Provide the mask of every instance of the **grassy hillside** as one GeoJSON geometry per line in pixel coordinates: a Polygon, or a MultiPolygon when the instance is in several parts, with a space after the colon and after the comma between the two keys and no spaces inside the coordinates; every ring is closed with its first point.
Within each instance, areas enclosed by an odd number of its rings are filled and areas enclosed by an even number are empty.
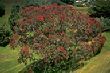
{"type": "MultiPolygon", "coordinates": [[[[18,61],[17,60],[19,56],[20,47],[19,47],[14,50],[13,50],[8,46],[6,47],[0,47],[0,73],[17,73],[22,70],[22,69],[26,67],[26,65],[24,63],[20,63],[22,64],[18,63],[18,61]]],[[[37,54],[36,57],[36,58],[40,58],[37,54]]],[[[28,65],[33,62],[28,62],[29,63],[27,65],[28,65]]]]}
{"type": "Polygon", "coordinates": [[[7,45],[7,47],[0,47],[0,73],[18,73],[18,71],[19,71],[24,67],[26,66],[23,64],[18,64],[17,59],[19,50],[18,49],[14,50],[10,49],[7,45]]]}
{"type": "Polygon", "coordinates": [[[85,14],[88,14],[88,7],[76,7],[76,9],[77,9],[81,12],[85,14]]]}

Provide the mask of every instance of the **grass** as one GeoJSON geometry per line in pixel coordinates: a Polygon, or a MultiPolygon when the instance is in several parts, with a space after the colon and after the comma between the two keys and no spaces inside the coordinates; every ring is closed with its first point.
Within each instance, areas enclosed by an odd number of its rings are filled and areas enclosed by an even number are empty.
{"type": "Polygon", "coordinates": [[[18,71],[19,71],[23,68],[26,66],[23,64],[19,64],[17,61],[18,54],[19,50],[18,49],[14,50],[10,49],[7,45],[7,47],[0,47],[0,73],[18,73],[18,71]]]}
{"type": "MultiPolygon", "coordinates": [[[[14,50],[13,50],[8,46],[6,47],[0,47],[0,73],[17,73],[23,69],[24,68],[31,63],[33,62],[28,62],[28,64],[26,65],[23,63],[20,64],[20,62],[19,64],[17,60],[19,56],[18,52],[19,54],[20,48],[21,47],[19,47],[14,50]]],[[[36,56],[37,60],[39,57],[37,54],[36,56]]]]}
{"type": "Polygon", "coordinates": [[[81,13],[88,14],[88,7],[76,7],[76,9],[78,9],[81,13]]]}
{"type": "Polygon", "coordinates": [[[106,42],[104,48],[103,46],[103,50],[110,51],[110,32],[108,32],[104,33],[104,34],[106,38],[106,42]]]}

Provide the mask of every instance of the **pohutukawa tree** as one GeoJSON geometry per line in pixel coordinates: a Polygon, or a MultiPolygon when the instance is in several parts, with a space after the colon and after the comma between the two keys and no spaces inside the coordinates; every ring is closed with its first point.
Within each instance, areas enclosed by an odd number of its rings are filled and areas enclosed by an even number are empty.
{"type": "Polygon", "coordinates": [[[51,4],[53,5],[41,6],[30,6],[22,7],[19,11],[18,16],[19,14],[19,18],[15,21],[15,26],[13,27],[14,31],[13,30],[14,33],[11,39],[10,44],[13,48],[19,45],[21,48],[20,54],[19,61],[26,63],[27,59],[31,59],[35,60],[34,54],[38,54],[42,56],[42,59],[36,64],[34,64],[34,68],[32,68],[35,73],[39,72],[40,73],[44,73],[46,70],[46,73],[51,73],[53,72],[60,73],[63,71],[75,68],[79,62],[80,61],[86,60],[100,52],[101,48],[104,44],[105,40],[104,36],[101,35],[101,28],[100,23],[93,18],[88,17],[88,16],[81,13],[76,10],[73,6],[67,5],[63,5],[51,4]]]}

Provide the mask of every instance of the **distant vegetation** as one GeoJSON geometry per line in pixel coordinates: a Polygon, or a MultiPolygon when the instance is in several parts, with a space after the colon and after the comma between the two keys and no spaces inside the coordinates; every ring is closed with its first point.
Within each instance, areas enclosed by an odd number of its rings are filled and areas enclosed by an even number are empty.
{"type": "Polygon", "coordinates": [[[89,11],[90,15],[91,16],[95,17],[99,17],[110,18],[110,0],[95,0],[92,2],[92,6],[91,6],[89,11]]]}
{"type": "Polygon", "coordinates": [[[0,1],[0,16],[1,18],[4,14],[5,16],[5,7],[2,1],[0,1]]]}
{"type": "Polygon", "coordinates": [[[10,41],[9,36],[11,35],[11,31],[7,29],[9,28],[3,24],[0,23],[0,46],[3,46],[4,47],[8,45],[9,43],[9,39],[10,41]]]}
{"type": "Polygon", "coordinates": [[[100,19],[102,26],[103,31],[110,31],[110,0],[94,0],[92,3],[92,5],[89,9],[89,14],[91,17],[95,17],[99,19],[100,19]]]}
{"type": "Polygon", "coordinates": [[[3,46],[4,47],[8,45],[9,43],[9,38],[11,34],[11,31],[8,29],[10,29],[8,25],[9,25],[7,21],[8,17],[5,18],[5,12],[6,14],[5,5],[3,1],[0,1],[0,46],[3,46]]]}

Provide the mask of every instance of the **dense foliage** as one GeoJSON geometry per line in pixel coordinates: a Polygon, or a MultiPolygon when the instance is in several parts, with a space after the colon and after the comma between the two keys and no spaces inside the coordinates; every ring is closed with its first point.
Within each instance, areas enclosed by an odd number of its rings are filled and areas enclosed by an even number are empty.
{"type": "Polygon", "coordinates": [[[13,27],[14,33],[12,37],[10,42],[10,46],[13,48],[19,45],[20,46],[21,46],[20,56],[18,60],[21,62],[27,63],[28,58],[29,59],[31,60],[35,60],[37,59],[33,56],[36,54],[40,54],[42,57],[42,59],[32,64],[32,68],[30,67],[29,66],[29,71],[33,71],[36,73],[59,73],[57,72],[61,73],[64,71],[69,71],[73,69],[78,67],[82,62],[83,61],[88,59],[92,57],[101,51],[101,47],[103,46],[105,41],[105,37],[101,35],[101,28],[100,23],[93,18],[91,18],[86,15],[84,15],[77,11],[73,6],[67,5],[63,5],[51,4],[53,5],[39,6],[32,5],[28,6],[25,6],[19,9],[19,18],[16,20],[14,20],[14,24],[15,24],[13,27]]]}
{"type": "Polygon", "coordinates": [[[15,4],[12,6],[11,13],[11,14],[9,18],[9,22],[11,30],[15,31],[14,30],[13,28],[15,25],[15,21],[19,18],[19,14],[20,4],[15,4]]]}
{"type": "Polygon", "coordinates": [[[10,34],[11,36],[11,31],[8,29],[7,28],[6,24],[0,24],[0,46],[3,46],[4,47],[8,45],[10,40],[9,41],[10,34]]]}
{"type": "Polygon", "coordinates": [[[73,5],[74,4],[76,0],[60,0],[63,2],[68,4],[72,4],[73,5]]]}
{"type": "Polygon", "coordinates": [[[23,0],[21,1],[17,0],[14,5],[13,5],[11,10],[11,14],[9,18],[10,25],[12,30],[13,30],[12,26],[13,28],[15,24],[15,22],[19,17],[19,10],[24,7],[31,6],[29,5],[33,6],[37,6],[48,5],[55,3],[60,4],[58,5],[66,4],[59,0],[23,0]]]}
{"type": "Polygon", "coordinates": [[[106,31],[110,31],[110,19],[108,18],[101,17],[100,19],[102,27],[103,32],[106,31]]]}
{"type": "MultiPolygon", "coordinates": [[[[9,37],[11,34],[11,32],[7,26],[7,23],[2,21],[1,19],[0,21],[0,46],[4,47],[8,45],[9,43],[9,37]]],[[[5,6],[2,0],[0,0],[0,19],[4,18],[1,16],[5,15],[5,6]]]]}
{"type": "Polygon", "coordinates": [[[3,3],[2,2],[1,0],[0,3],[0,16],[1,18],[4,14],[5,16],[5,7],[3,3]]]}
{"type": "Polygon", "coordinates": [[[106,17],[110,18],[110,0],[96,0],[92,1],[92,6],[90,8],[90,12],[89,10],[90,16],[97,17],[106,17]]]}

